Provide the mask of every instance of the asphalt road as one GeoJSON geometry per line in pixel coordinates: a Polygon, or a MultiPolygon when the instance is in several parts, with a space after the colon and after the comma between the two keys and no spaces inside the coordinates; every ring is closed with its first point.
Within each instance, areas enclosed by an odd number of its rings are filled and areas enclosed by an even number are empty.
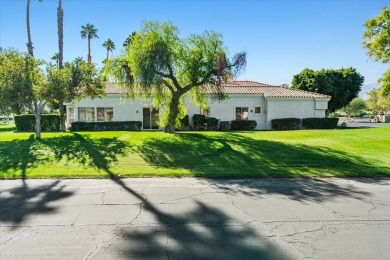
{"type": "Polygon", "coordinates": [[[235,180],[176,179],[149,178],[145,179],[93,180],[29,180],[24,183],[20,180],[0,181],[0,259],[213,259],[300,259],[304,258],[325,259],[390,259],[390,179],[281,179],[235,180]]]}

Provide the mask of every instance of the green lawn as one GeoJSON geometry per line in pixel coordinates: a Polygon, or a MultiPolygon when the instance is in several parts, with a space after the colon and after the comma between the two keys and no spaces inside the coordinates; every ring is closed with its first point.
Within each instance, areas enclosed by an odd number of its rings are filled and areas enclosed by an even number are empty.
{"type": "Polygon", "coordinates": [[[93,132],[43,133],[41,141],[35,141],[33,133],[15,133],[12,125],[0,124],[0,178],[41,178],[56,177],[69,178],[92,177],[102,178],[116,176],[188,176],[211,177],[248,177],[337,176],[341,177],[366,176],[390,176],[390,128],[284,131],[222,132],[182,132],[172,135],[159,132],[93,132]]]}

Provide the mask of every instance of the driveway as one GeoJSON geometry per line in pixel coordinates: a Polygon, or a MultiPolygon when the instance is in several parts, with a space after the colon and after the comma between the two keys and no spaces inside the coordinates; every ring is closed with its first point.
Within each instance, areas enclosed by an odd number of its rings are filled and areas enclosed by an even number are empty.
{"type": "Polygon", "coordinates": [[[389,259],[390,229],[390,179],[271,179],[233,180],[212,180],[188,178],[179,179],[169,178],[135,179],[98,180],[90,179],[66,180],[27,180],[24,184],[21,180],[0,181],[0,259],[194,259],[300,259],[304,258],[325,259],[389,259]]]}

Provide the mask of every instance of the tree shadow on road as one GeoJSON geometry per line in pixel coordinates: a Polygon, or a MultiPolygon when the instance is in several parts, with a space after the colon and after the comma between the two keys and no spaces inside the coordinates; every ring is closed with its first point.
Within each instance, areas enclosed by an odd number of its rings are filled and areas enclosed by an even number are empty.
{"type": "Polygon", "coordinates": [[[135,190],[129,187],[120,179],[111,176],[112,180],[128,192],[140,200],[141,204],[142,210],[152,214],[159,224],[156,226],[149,226],[137,227],[133,226],[120,228],[120,240],[126,239],[123,244],[118,244],[110,250],[115,250],[126,258],[143,259],[147,258],[152,259],[161,258],[162,256],[175,259],[289,259],[290,257],[278,247],[268,238],[257,230],[248,226],[249,223],[239,223],[235,222],[234,218],[214,207],[196,200],[194,208],[180,215],[164,212],[158,208],[158,206],[151,203],[141,194],[135,190]]]}
{"type": "Polygon", "coordinates": [[[66,186],[60,185],[60,181],[57,180],[45,186],[30,187],[24,182],[20,186],[7,190],[3,189],[0,193],[0,222],[6,223],[12,225],[11,229],[16,229],[18,225],[22,225],[30,218],[35,216],[56,213],[59,207],[49,203],[63,199],[73,195],[73,192],[64,190],[66,186]]]}

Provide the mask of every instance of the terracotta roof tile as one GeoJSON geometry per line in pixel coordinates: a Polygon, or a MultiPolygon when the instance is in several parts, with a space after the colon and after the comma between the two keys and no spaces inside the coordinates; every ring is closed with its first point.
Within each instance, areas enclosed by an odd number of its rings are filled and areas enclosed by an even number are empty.
{"type": "MultiPolygon", "coordinates": [[[[273,86],[268,84],[260,83],[252,81],[233,81],[229,82],[223,86],[224,92],[226,94],[246,94],[263,95],[266,97],[273,97],[286,98],[290,97],[297,98],[322,98],[327,99],[332,97],[330,96],[312,92],[294,89],[286,87],[273,86]]],[[[123,94],[126,92],[123,88],[122,90],[117,84],[109,82],[111,83],[107,83],[106,94],[123,94]]],[[[209,89],[208,94],[214,94],[214,92],[209,89]]]]}

